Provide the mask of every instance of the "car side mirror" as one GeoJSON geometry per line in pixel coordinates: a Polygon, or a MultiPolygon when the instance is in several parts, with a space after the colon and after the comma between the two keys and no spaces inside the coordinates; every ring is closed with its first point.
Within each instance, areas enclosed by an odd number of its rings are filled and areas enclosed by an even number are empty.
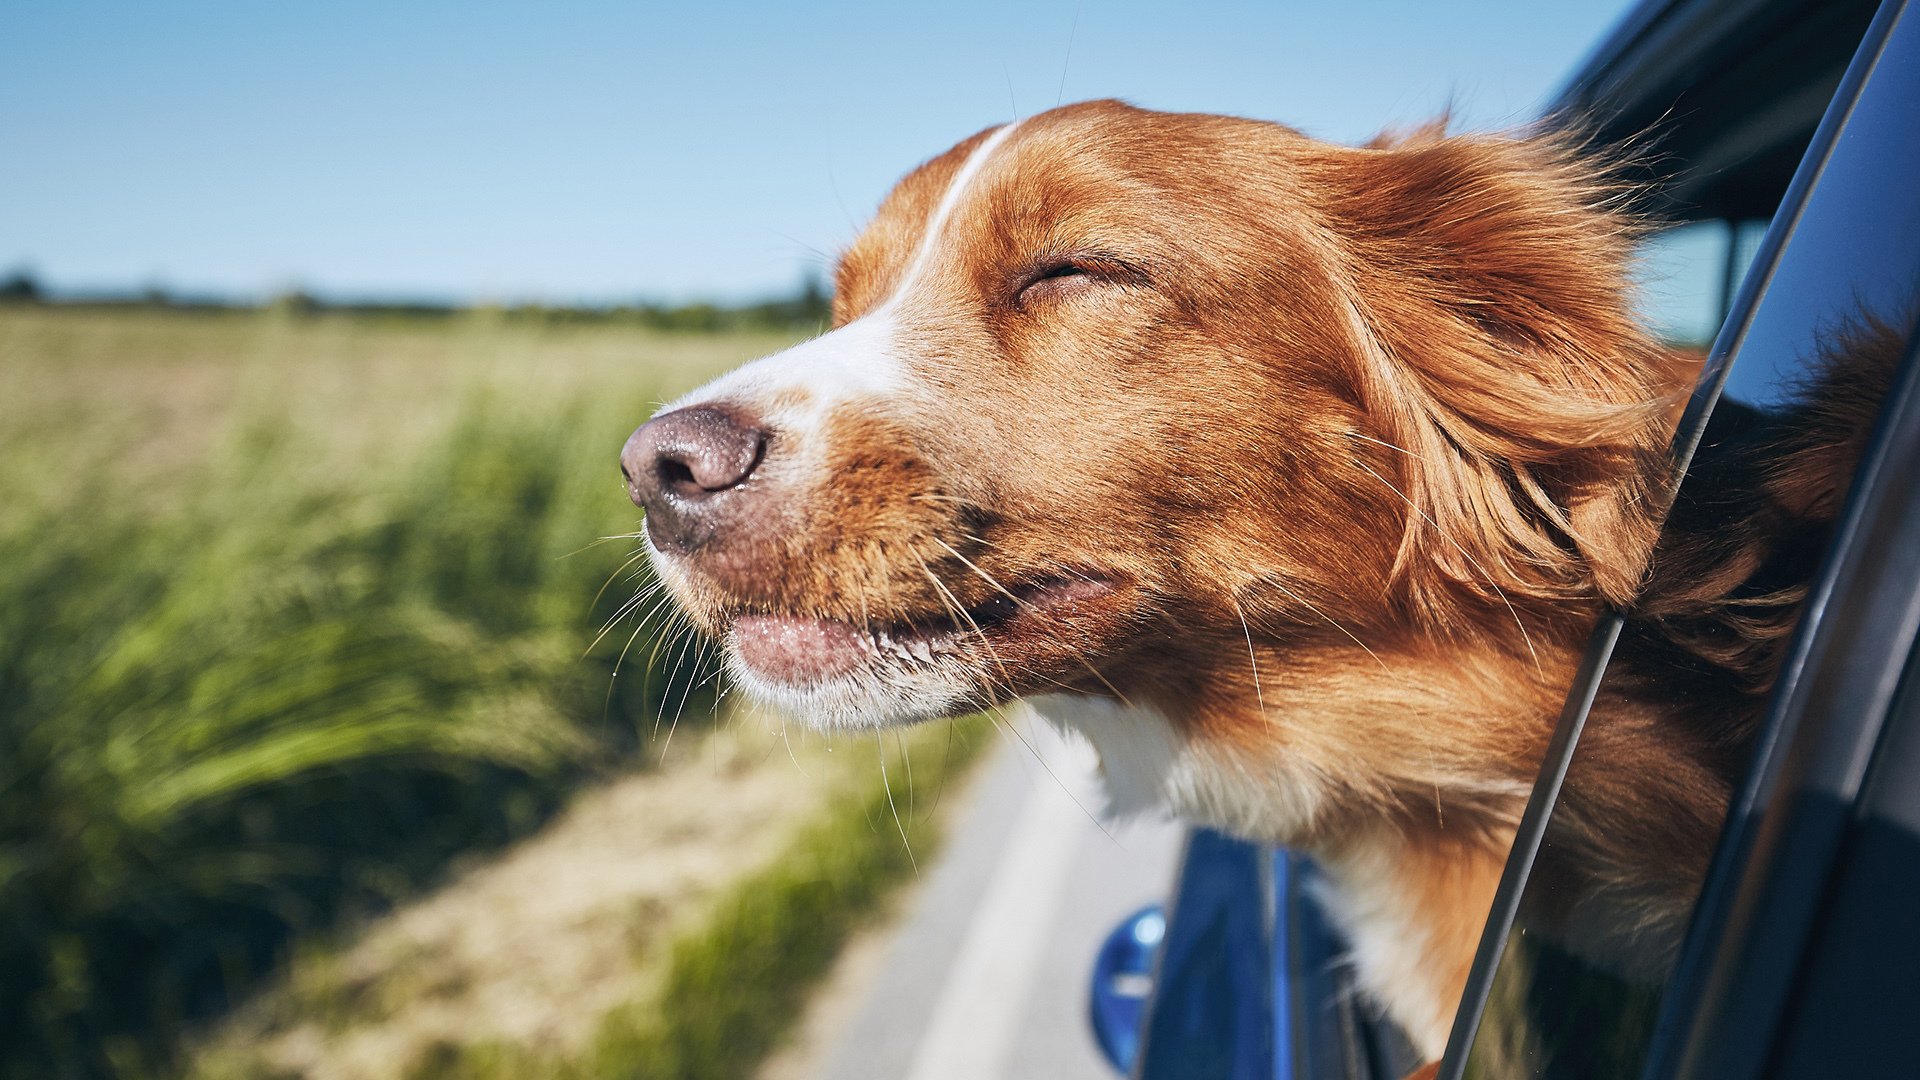
{"type": "Polygon", "coordinates": [[[1140,1048],[1141,1029],[1147,1000],[1153,985],[1153,973],[1167,925],[1164,907],[1153,905],[1141,909],[1120,923],[1107,937],[1095,959],[1089,994],[1089,1016],[1096,1042],[1108,1062],[1123,1076],[1129,1075],[1140,1048]]]}

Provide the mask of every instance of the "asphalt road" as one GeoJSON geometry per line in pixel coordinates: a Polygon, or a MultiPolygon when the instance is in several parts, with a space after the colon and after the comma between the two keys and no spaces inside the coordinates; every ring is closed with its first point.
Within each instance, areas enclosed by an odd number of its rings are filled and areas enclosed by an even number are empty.
{"type": "Polygon", "coordinates": [[[1183,838],[1179,827],[1163,822],[1101,823],[1094,818],[1101,805],[1091,752],[1036,719],[1016,723],[1023,741],[1008,737],[985,767],[939,861],[928,868],[916,905],[889,942],[887,959],[826,1055],[822,1080],[1115,1080],[1092,1040],[1086,1017],[1088,980],[1094,955],[1111,928],[1139,907],[1166,899],[1183,838]]]}

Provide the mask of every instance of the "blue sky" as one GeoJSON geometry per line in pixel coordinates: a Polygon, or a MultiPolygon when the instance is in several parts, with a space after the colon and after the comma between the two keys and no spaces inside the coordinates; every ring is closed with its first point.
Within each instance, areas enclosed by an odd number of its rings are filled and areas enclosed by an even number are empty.
{"type": "Polygon", "coordinates": [[[333,295],[604,302],[638,297],[738,299],[787,290],[846,243],[892,182],[910,167],[979,128],[1067,101],[1114,95],[1149,107],[1213,111],[1276,119],[1343,142],[1429,117],[1449,103],[1469,126],[1497,126],[1527,119],[1629,5],[1622,3],[1169,3],[773,4],[241,2],[64,2],[0,5],[0,272],[26,266],[58,288],[162,286],[257,296],[296,285],[333,295]]]}

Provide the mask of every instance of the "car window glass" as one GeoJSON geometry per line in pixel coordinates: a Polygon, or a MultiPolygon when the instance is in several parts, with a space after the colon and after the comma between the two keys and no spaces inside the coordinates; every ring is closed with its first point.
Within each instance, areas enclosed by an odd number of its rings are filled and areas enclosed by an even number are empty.
{"type": "Polygon", "coordinates": [[[1667,344],[1705,351],[1719,329],[1736,287],[1751,261],[1768,221],[1709,219],[1681,223],[1654,233],[1642,243],[1637,254],[1637,305],[1641,318],[1667,344]]]}
{"type": "Polygon", "coordinates": [[[1882,391],[1915,326],[1920,265],[1920,79],[1920,19],[1906,18],[1891,37],[1773,269],[1661,539],[1645,596],[1626,622],[1547,828],[1466,1062],[1470,1078],[1637,1076],[1665,984],[1732,785],[1737,782],[1795,624],[1805,585],[1816,569],[1882,391]]]}

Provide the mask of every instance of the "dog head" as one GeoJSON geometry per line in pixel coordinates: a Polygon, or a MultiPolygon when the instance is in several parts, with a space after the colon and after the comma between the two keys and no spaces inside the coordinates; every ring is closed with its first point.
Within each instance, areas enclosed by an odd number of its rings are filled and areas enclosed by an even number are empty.
{"type": "Polygon", "coordinates": [[[1448,138],[1433,130],[1363,148],[1331,147],[1274,124],[1092,102],[977,133],[902,179],[838,265],[832,330],[676,400],[632,436],[621,457],[659,575],[702,628],[725,641],[732,672],[748,691],[825,725],[873,725],[949,715],[1050,691],[1152,703],[1186,734],[1302,730],[1321,721],[1275,713],[1288,684],[1346,688],[1329,665],[1381,666],[1449,640],[1520,655],[1633,587],[1646,541],[1647,462],[1663,440],[1675,375],[1643,340],[1628,312],[1629,231],[1590,169],[1553,138],[1448,138]]]}

